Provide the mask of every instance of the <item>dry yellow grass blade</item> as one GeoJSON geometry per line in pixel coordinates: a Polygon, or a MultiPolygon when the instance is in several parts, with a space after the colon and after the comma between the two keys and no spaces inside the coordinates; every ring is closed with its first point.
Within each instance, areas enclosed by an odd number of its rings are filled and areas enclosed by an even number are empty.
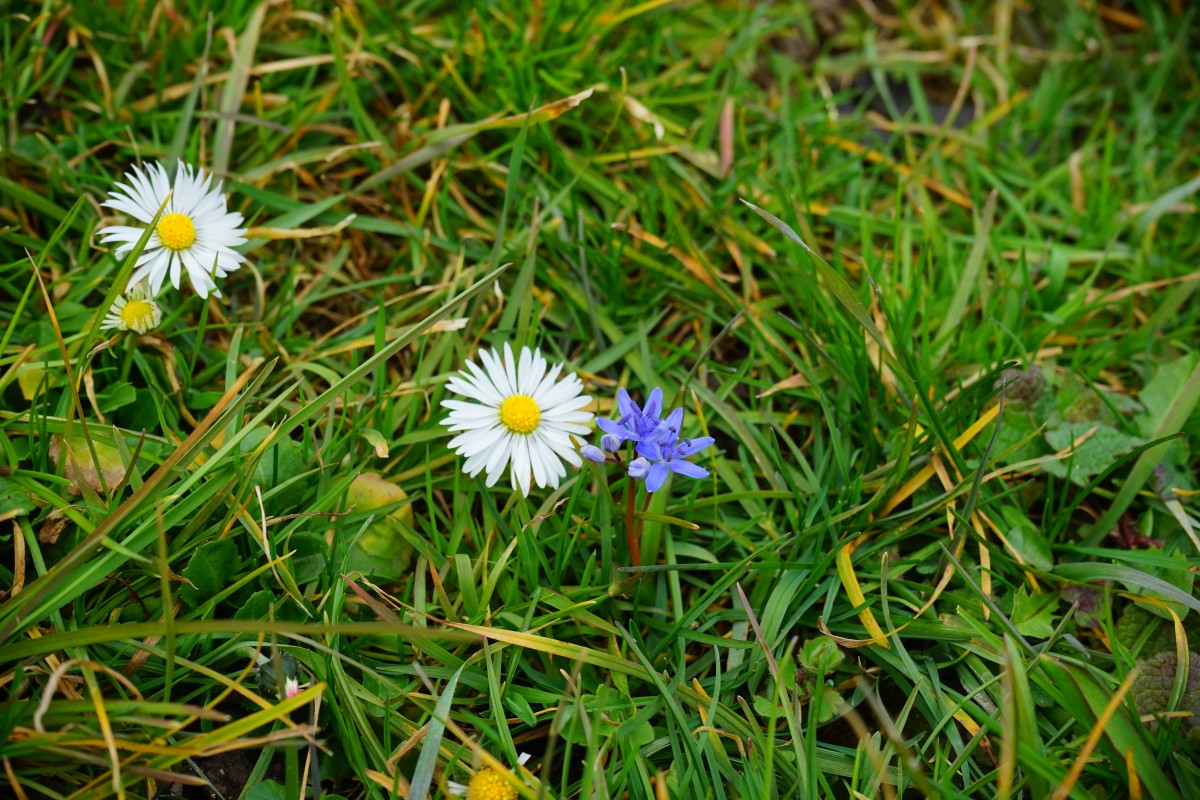
{"type": "MultiPolygon", "coordinates": [[[[837,572],[851,604],[855,607],[864,606],[866,599],[852,566],[852,555],[860,540],[855,540],[847,543],[840,549],[836,558],[837,572]]],[[[887,641],[887,636],[880,626],[869,608],[863,608],[858,615],[861,622],[871,635],[871,639],[886,649],[890,649],[890,645],[887,641]]]]}
{"type": "MultiPolygon", "coordinates": [[[[1052,795],[1050,800],[1065,800],[1070,794],[1100,739],[1108,723],[1120,705],[1139,673],[1135,668],[1124,679],[1102,711],[1084,743],[1063,782],[1057,787],[1052,795]]],[[[1132,768],[1128,771],[1131,776],[1135,774],[1132,768]]]]}
{"type": "Polygon", "coordinates": [[[936,180],[917,175],[911,167],[900,163],[879,151],[868,147],[858,142],[834,136],[823,136],[822,140],[850,153],[861,156],[867,161],[889,167],[903,178],[917,180],[928,189],[940,195],[951,202],[964,208],[970,209],[974,207],[970,199],[961,192],[936,180]]]}
{"type": "MultiPolygon", "coordinates": [[[[918,490],[931,478],[935,475],[935,466],[929,465],[924,467],[898,490],[885,505],[880,516],[885,517],[902,502],[918,490]]],[[[994,420],[999,411],[999,404],[993,406],[965,431],[952,442],[954,450],[959,450],[981,432],[988,424],[994,420]]]]}
{"type": "Polygon", "coordinates": [[[315,238],[332,235],[343,230],[355,219],[357,215],[351,214],[339,222],[333,225],[310,228],[287,229],[270,227],[252,227],[247,230],[245,236],[249,239],[291,240],[315,238]]]}

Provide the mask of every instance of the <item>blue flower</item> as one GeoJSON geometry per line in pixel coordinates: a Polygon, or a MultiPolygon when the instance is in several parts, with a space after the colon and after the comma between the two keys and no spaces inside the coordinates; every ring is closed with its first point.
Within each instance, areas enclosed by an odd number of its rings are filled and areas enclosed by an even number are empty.
{"type": "Polygon", "coordinates": [[[679,407],[660,423],[653,436],[643,439],[636,447],[641,458],[651,463],[646,473],[646,490],[653,493],[663,486],[670,472],[693,478],[705,478],[710,474],[707,469],[684,459],[712,445],[715,440],[710,436],[679,440],[678,434],[682,423],[683,409],[679,407]]]}
{"type": "Polygon", "coordinates": [[[602,443],[607,450],[609,444],[616,444],[631,440],[638,443],[655,433],[661,422],[659,415],[662,409],[663,394],[660,388],[656,388],[652,391],[643,408],[633,401],[625,389],[620,388],[617,395],[618,409],[620,416],[616,421],[602,418],[597,419],[597,425],[607,434],[616,438],[615,443],[612,439],[606,444],[602,438],[602,443]]]}

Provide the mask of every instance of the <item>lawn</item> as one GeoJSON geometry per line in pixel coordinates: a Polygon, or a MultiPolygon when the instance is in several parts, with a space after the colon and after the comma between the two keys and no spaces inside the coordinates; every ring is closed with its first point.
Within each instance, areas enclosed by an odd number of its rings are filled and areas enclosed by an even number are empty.
{"type": "Polygon", "coordinates": [[[1200,798],[1200,514],[1196,511],[1200,388],[1200,199],[1200,9],[1179,0],[996,2],[789,0],[537,0],[533,2],[53,2],[0,4],[0,797],[24,798],[580,798],[1200,798]]]}

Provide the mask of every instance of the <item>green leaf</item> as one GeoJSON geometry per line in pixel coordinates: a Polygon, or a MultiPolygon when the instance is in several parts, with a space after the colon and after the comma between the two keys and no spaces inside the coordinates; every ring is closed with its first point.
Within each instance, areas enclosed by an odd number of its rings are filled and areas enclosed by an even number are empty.
{"type": "Polygon", "coordinates": [[[327,562],[328,547],[324,536],[314,531],[301,531],[292,535],[287,542],[285,549],[295,551],[290,560],[295,580],[299,585],[318,578],[324,570],[327,562]]]}
{"type": "Polygon", "coordinates": [[[1119,458],[1145,443],[1144,439],[1125,434],[1106,424],[1083,422],[1058,423],[1045,432],[1045,439],[1056,452],[1069,449],[1073,442],[1078,442],[1072,454],[1063,460],[1046,462],[1042,467],[1045,471],[1058,477],[1066,477],[1069,471],[1073,483],[1086,486],[1089,478],[1101,472],[1119,458]],[[1094,428],[1095,432],[1083,439],[1094,428]]]}
{"type": "MultiPolygon", "coordinates": [[[[1181,676],[1178,655],[1174,650],[1166,650],[1148,658],[1138,658],[1137,665],[1139,674],[1132,687],[1131,691],[1138,713],[1142,715],[1166,712],[1172,710],[1170,700],[1175,683],[1181,676]]],[[[1200,655],[1192,651],[1188,656],[1187,674],[1178,710],[1191,711],[1200,703],[1200,655]]],[[[1200,728],[1200,719],[1193,717],[1188,720],[1189,728],[1200,728]]]]}
{"type": "Polygon", "coordinates": [[[237,608],[233,615],[233,619],[269,619],[271,605],[277,596],[269,590],[263,589],[255,592],[237,608]]]}
{"type": "Polygon", "coordinates": [[[1146,655],[1151,655],[1172,648],[1175,642],[1173,626],[1141,605],[1134,603],[1126,606],[1114,627],[1113,638],[1120,642],[1127,649],[1146,655]]]}
{"type": "Polygon", "coordinates": [[[199,605],[224,588],[237,576],[241,561],[235,540],[227,538],[206,543],[196,550],[181,574],[191,583],[183,586],[181,593],[186,601],[193,605],[199,605]]]}
{"type": "Polygon", "coordinates": [[[1176,393],[1200,360],[1200,352],[1194,352],[1185,356],[1161,365],[1138,394],[1138,398],[1145,409],[1145,413],[1137,418],[1140,432],[1150,437],[1163,421],[1175,400],[1176,393]]]}
{"type": "Polygon", "coordinates": [[[823,680],[824,676],[841,664],[845,657],[841,649],[830,636],[820,635],[806,641],[803,645],[799,655],[801,664],[807,672],[816,673],[814,677],[818,680],[823,680]]]}
{"type": "Polygon", "coordinates": [[[20,485],[8,478],[0,476],[0,520],[11,519],[35,511],[37,507],[32,498],[20,485]]]}
{"type": "MultiPolygon", "coordinates": [[[[346,569],[374,577],[397,578],[403,575],[411,562],[413,549],[403,537],[402,526],[411,526],[413,518],[412,504],[407,502],[408,495],[402,488],[376,473],[367,472],[357,475],[347,490],[347,506],[353,511],[347,521],[361,520],[375,512],[370,524],[353,538],[346,569]]],[[[345,528],[347,536],[358,528],[345,528]]]]}
{"type": "Polygon", "coordinates": [[[1108,564],[1088,562],[1073,562],[1056,565],[1052,573],[1068,580],[1075,580],[1083,582],[1113,580],[1123,582],[1139,594],[1154,593],[1170,601],[1184,605],[1193,610],[1200,612],[1200,601],[1167,582],[1144,572],[1121,564],[1108,564]]]}
{"type": "MultiPolygon", "coordinates": [[[[1185,595],[1191,596],[1196,574],[1191,569],[1187,557],[1177,550],[1168,555],[1164,554],[1160,549],[1151,547],[1142,552],[1156,555],[1175,561],[1178,565],[1177,569],[1166,566],[1154,568],[1151,575],[1178,589],[1185,595]]],[[[1177,616],[1184,617],[1187,612],[1183,606],[1153,591],[1147,591],[1135,582],[1127,582],[1126,586],[1132,592],[1158,597],[1169,604],[1177,616]]],[[[1136,601],[1139,606],[1164,619],[1170,619],[1171,615],[1169,611],[1154,603],[1136,601]]]]}
{"type": "Polygon", "coordinates": [[[121,381],[109,385],[105,390],[97,394],[97,404],[102,412],[111,413],[118,409],[134,403],[137,398],[137,390],[128,382],[121,381]]]}
{"type": "Polygon", "coordinates": [[[1034,595],[1029,594],[1026,586],[1021,585],[1013,597],[1013,605],[1011,613],[1011,620],[1019,632],[1024,636],[1039,638],[1048,638],[1053,634],[1055,627],[1055,613],[1059,600],[1057,593],[1045,592],[1034,595]]]}
{"type": "Polygon", "coordinates": [[[274,781],[267,780],[258,783],[249,789],[244,796],[245,800],[287,800],[286,790],[284,786],[274,781]]]}
{"type": "MultiPolygon", "coordinates": [[[[307,471],[310,466],[303,447],[291,438],[277,436],[274,443],[264,452],[258,461],[253,474],[252,484],[260,487],[264,496],[263,504],[267,513],[276,516],[296,507],[304,498],[307,487],[304,481],[295,479],[307,471]]],[[[240,444],[240,451],[248,454],[256,450],[271,433],[271,429],[263,427],[248,432],[240,444]]]]}
{"type": "Polygon", "coordinates": [[[1006,537],[1013,550],[1020,555],[1024,562],[1039,569],[1048,570],[1053,567],[1053,559],[1050,547],[1041,529],[1026,516],[1019,508],[1005,506],[1000,510],[1007,525],[1006,537]]]}

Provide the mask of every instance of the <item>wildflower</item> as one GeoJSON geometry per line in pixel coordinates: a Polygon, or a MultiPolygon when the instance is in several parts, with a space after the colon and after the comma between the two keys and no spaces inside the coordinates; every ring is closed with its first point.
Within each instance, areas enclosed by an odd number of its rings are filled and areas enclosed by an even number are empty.
{"type": "MultiPolygon", "coordinates": [[[[491,767],[485,767],[475,772],[467,784],[462,784],[452,781],[448,782],[449,791],[452,795],[464,796],[469,800],[517,800],[520,795],[503,774],[491,767]]],[[[518,764],[523,766],[532,757],[527,753],[521,753],[518,759],[518,764]]]]}
{"type": "Polygon", "coordinates": [[[671,472],[694,478],[706,478],[709,474],[708,470],[684,459],[712,445],[715,441],[713,437],[707,436],[679,441],[679,433],[682,427],[683,409],[678,407],[665,419],[661,421],[654,431],[639,442],[636,447],[640,457],[650,464],[645,470],[646,488],[648,492],[657,491],[664,483],[671,472]]]}
{"type": "Polygon", "coordinates": [[[707,469],[684,459],[715,443],[713,437],[706,436],[693,439],[686,439],[681,442],[673,441],[648,441],[639,445],[639,450],[650,463],[646,476],[646,488],[648,492],[657,491],[664,483],[670,472],[693,478],[706,478],[709,474],[707,469]]]}
{"type": "Polygon", "coordinates": [[[242,214],[228,212],[220,181],[211,187],[212,176],[180,162],[173,186],[162,165],[158,163],[141,170],[135,168],[125,174],[129,185],[117,183],[117,188],[102,205],[124,212],[142,223],[144,227],[113,225],[99,231],[103,243],[119,242],[115,253],[118,258],[131,251],[165,202],[166,206],[138,261],[130,281],[131,286],[147,279],[152,295],[157,295],[169,273],[173,287],[180,289],[181,270],[186,269],[190,281],[202,299],[211,293],[219,297],[214,277],[221,278],[238,268],[245,258],[231,247],[245,243],[242,214]]]}
{"type": "Polygon", "coordinates": [[[289,699],[300,693],[301,689],[298,679],[294,677],[286,678],[285,685],[285,689],[284,696],[289,699]]]}
{"type": "Polygon", "coordinates": [[[118,295],[100,325],[101,329],[116,329],[122,332],[132,330],[141,335],[158,326],[162,317],[161,309],[143,285],[136,286],[125,295],[118,295]]]}
{"type": "Polygon", "coordinates": [[[654,432],[660,424],[659,415],[661,413],[663,394],[660,388],[655,388],[642,408],[632,399],[624,388],[619,388],[617,397],[618,410],[621,415],[616,421],[600,418],[595,422],[610,438],[607,443],[602,437],[602,446],[610,452],[615,452],[624,441],[630,440],[639,442],[654,432]]]}
{"type": "Polygon", "coordinates": [[[583,463],[570,435],[587,435],[594,414],[582,410],[592,399],[582,393],[580,377],[569,373],[558,381],[563,364],[549,365],[540,352],[522,346],[518,359],[507,342],[502,351],[479,351],[482,367],[468,360],[465,370],[451,378],[446,387],[467,400],[446,399],[441,402],[451,413],[441,422],[458,435],[448,445],[466,459],[462,469],[473,477],[483,471],[487,473],[487,485],[493,487],[508,464],[512,486],[528,496],[531,479],[540,487],[557,487],[566,474],[563,460],[578,468],[583,463]]]}

